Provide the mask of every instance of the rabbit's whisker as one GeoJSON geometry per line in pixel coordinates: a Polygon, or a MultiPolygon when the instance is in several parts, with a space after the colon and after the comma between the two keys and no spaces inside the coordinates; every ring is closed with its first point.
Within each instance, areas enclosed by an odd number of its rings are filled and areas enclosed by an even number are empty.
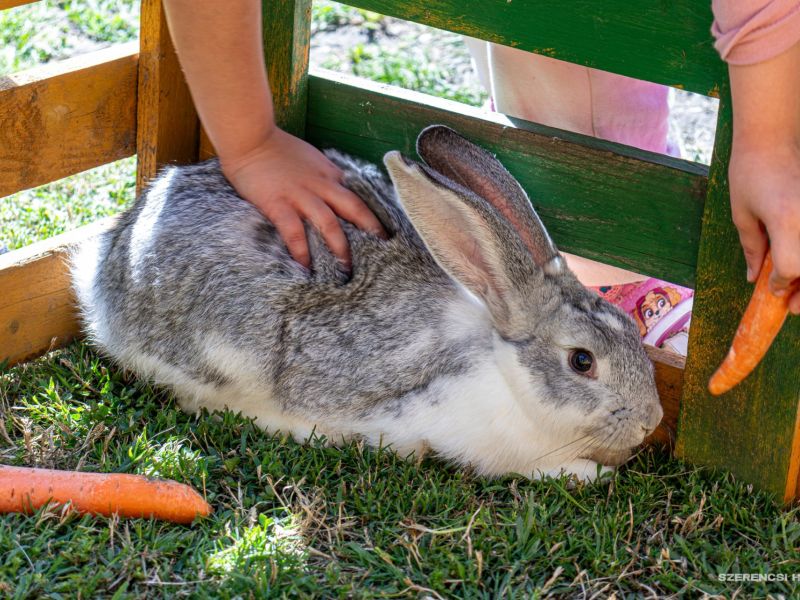
{"type": "Polygon", "coordinates": [[[566,448],[568,448],[574,444],[577,444],[594,435],[594,432],[590,432],[585,435],[580,437],[554,449],[547,452],[536,457],[535,461],[538,462],[541,460],[566,448]]]}
{"type": "MultiPolygon", "coordinates": [[[[595,450],[604,446],[609,445],[609,441],[613,439],[618,433],[612,429],[610,433],[601,439],[597,437],[593,438],[589,443],[584,446],[575,454],[574,459],[581,458],[585,458],[584,454],[590,454],[595,450]]],[[[610,426],[611,425],[601,428],[601,430],[610,426]]]]}

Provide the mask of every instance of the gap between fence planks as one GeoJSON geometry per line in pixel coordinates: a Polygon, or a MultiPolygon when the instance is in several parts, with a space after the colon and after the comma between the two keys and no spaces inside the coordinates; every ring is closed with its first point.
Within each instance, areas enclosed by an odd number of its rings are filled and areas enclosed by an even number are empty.
{"type": "Polygon", "coordinates": [[[10,75],[0,77],[0,197],[56,180],[133,154],[135,149],[137,63],[137,47],[134,43],[116,46],[10,75]]]}
{"type": "Polygon", "coordinates": [[[0,362],[7,360],[12,364],[40,355],[52,348],[66,344],[79,333],[79,329],[66,261],[70,251],[80,242],[100,233],[110,227],[116,217],[111,217],[68,233],[62,234],[0,256],[0,362]]]}
{"type": "Polygon", "coordinates": [[[675,443],[676,429],[676,424],[678,420],[683,383],[683,376],[685,365],[685,357],[651,346],[645,346],[646,351],[654,366],[657,389],[664,413],[661,424],[644,442],[664,445],[671,451],[675,443]]]}

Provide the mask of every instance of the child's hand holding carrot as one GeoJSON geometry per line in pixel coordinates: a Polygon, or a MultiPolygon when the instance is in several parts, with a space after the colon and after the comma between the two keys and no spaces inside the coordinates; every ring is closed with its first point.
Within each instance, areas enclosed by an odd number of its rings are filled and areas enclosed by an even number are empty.
{"type": "MultiPolygon", "coordinates": [[[[769,282],[773,273],[773,263],[769,249],[760,270],[753,294],[735,334],[729,353],[709,381],[709,391],[714,395],[719,395],[728,391],[746,378],[755,368],[764,356],[779,332],[789,312],[788,307],[789,295],[776,296],[769,290],[769,282]]],[[[800,289],[792,288],[796,296],[800,289]]]]}
{"type": "Polygon", "coordinates": [[[749,65],[730,65],[734,115],[734,137],[729,173],[732,215],[738,229],[748,267],[748,281],[756,281],[767,249],[771,249],[774,269],[769,281],[769,288],[778,295],[791,293],[788,306],[791,313],[800,314],[800,290],[790,291],[800,276],[800,105],[800,43],[795,43],[790,49],[769,60],[749,65]]]}

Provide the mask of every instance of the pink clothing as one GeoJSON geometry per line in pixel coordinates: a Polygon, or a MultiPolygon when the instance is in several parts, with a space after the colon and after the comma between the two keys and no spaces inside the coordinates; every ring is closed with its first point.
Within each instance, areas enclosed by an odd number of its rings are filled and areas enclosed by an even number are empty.
{"type": "MultiPolygon", "coordinates": [[[[660,153],[672,153],[667,141],[668,121],[667,87],[577,65],[507,47],[467,38],[466,42],[472,53],[482,82],[490,91],[495,109],[503,113],[553,127],[590,135],[660,153]]],[[[712,0],[715,17],[712,32],[716,39],[716,46],[723,59],[735,64],[751,64],[769,59],[788,49],[800,39],[800,0],[712,0]]]]}
{"type": "Polygon", "coordinates": [[[542,124],[618,142],[661,153],[667,153],[668,108],[668,87],[537,55],[505,46],[491,45],[489,49],[492,78],[491,92],[497,109],[501,112],[542,124]]]}
{"type": "Polygon", "coordinates": [[[736,65],[746,65],[765,61],[778,55],[787,50],[800,40],[800,0],[713,0],[712,5],[715,16],[712,33],[716,39],[715,47],[724,61],[736,65]]]}

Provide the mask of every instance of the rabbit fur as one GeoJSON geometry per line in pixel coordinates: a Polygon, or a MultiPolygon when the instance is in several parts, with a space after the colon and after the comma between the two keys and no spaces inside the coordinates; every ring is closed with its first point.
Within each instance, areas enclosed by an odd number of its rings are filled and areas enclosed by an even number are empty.
{"type": "Polygon", "coordinates": [[[373,445],[390,445],[402,455],[427,451],[486,475],[519,473],[532,477],[567,473],[587,482],[624,461],[662,419],[650,361],[643,350],[636,326],[625,313],[584,288],[566,266],[521,187],[494,157],[444,126],[430,126],[419,135],[416,148],[425,163],[413,162],[392,151],[384,159],[391,182],[375,167],[331,150],[326,155],[344,172],[343,184],[362,198],[390,233],[387,241],[341,221],[352,250],[352,276],[344,273],[315,230],[306,229],[313,265],[309,271],[291,259],[275,228],[225,180],[217,160],[166,169],[111,229],[83,246],[72,259],[73,280],[88,338],[121,366],[173,391],[184,411],[230,409],[252,418],[265,430],[286,432],[302,442],[314,433],[335,442],[358,437],[373,445]],[[594,356],[593,373],[582,375],[569,366],[573,349],[586,349],[594,356]]]}

